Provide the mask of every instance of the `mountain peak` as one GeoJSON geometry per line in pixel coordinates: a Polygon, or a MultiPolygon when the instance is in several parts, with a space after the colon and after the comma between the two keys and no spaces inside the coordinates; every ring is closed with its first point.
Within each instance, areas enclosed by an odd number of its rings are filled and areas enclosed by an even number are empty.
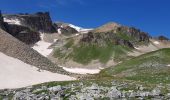
{"type": "Polygon", "coordinates": [[[117,23],[113,22],[108,22],[110,23],[107,23],[100,27],[94,30],[94,32],[106,32],[117,29],[119,27],[121,27],[121,25],[117,23]]]}

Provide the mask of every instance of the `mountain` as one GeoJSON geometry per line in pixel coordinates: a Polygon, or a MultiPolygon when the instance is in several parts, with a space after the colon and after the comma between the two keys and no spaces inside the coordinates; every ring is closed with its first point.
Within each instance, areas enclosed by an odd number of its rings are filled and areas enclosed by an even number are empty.
{"type": "Polygon", "coordinates": [[[57,45],[61,45],[61,41],[60,43],[59,40],[55,43],[56,47],[54,52],[50,59],[55,59],[55,61],[60,63],[63,66],[70,66],[70,67],[74,66],[79,67],[94,68],[107,67],[117,63],[127,58],[131,58],[128,54],[128,52],[130,52],[134,50],[136,46],[144,45],[148,45],[150,42],[150,38],[149,34],[141,31],[140,30],[133,27],[129,27],[114,23],[107,23],[107,24],[95,29],[89,31],[89,32],[81,34],[77,36],[75,36],[64,39],[61,40],[65,42],[59,47],[57,47],[57,45]]]}
{"type": "Polygon", "coordinates": [[[170,91],[169,87],[170,79],[169,71],[170,63],[170,42],[168,38],[164,36],[154,37],[150,36],[150,34],[134,27],[131,27],[112,22],[107,23],[97,28],[86,29],[69,23],[61,22],[52,22],[48,12],[40,12],[33,14],[12,14],[14,15],[6,14],[0,15],[0,85],[0,89],[5,89],[7,90],[0,90],[0,100],[5,98],[10,99],[11,98],[15,100],[28,99],[34,99],[47,100],[52,99],[56,100],[60,99],[83,100],[113,100],[122,99],[126,98],[131,100],[140,99],[169,99],[169,95],[170,91]],[[7,88],[21,88],[22,87],[26,88],[8,90],[7,88]],[[31,85],[30,87],[26,87],[25,86],[31,85]],[[64,82],[57,82],[62,80],[64,82]],[[50,82],[55,80],[56,82],[50,82]]]}
{"type": "Polygon", "coordinates": [[[83,33],[87,33],[93,29],[87,29],[77,26],[76,26],[72,24],[61,22],[57,22],[55,23],[54,24],[54,25],[56,29],[57,31],[58,29],[58,33],[60,33],[61,35],[61,33],[69,35],[71,33],[72,34],[83,33]]]}

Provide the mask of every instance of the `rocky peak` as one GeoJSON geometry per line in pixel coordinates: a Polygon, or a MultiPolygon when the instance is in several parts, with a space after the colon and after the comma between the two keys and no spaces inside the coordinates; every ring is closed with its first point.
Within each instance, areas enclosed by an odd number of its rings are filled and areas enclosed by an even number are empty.
{"type": "Polygon", "coordinates": [[[58,33],[61,33],[65,35],[69,35],[74,34],[79,32],[75,29],[69,26],[69,24],[61,22],[56,22],[58,23],[54,23],[53,26],[54,26],[57,31],[58,29],[58,33]]]}
{"type": "Polygon", "coordinates": [[[117,23],[113,22],[110,22],[92,31],[95,32],[109,32],[110,31],[115,30],[119,27],[121,27],[121,25],[117,23]]]}
{"type": "Polygon", "coordinates": [[[51,20],[49,12],[37,12],[39,13],[31,14],[22,14],[8,15],[4,15],[4,18],[5,22],[9,23],[10,24],[15,24],[24,26],[36,31],[40,31],[50,33],[55,32],[55,30],[52,23],[52,20],[51,20]]]}
{"type": "Polygon", "coordinates": [[[168,41],[170,39],[164,36],[159,36],[158,39],[162,41],[164,40],[168,41]]]}
{"type": "Polygon", "coordinates": [[[5,30],[4,24],[3,17],[1,13],[1,10],[0,12],[0,28],[4,30],[5,30]]]}

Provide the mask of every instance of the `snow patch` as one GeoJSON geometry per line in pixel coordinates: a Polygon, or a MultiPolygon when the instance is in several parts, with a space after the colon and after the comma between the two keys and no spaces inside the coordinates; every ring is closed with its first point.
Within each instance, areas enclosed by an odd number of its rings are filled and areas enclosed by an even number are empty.
{"type": "Polygon", "coordinates": [[[100,69],[92,69],[78,68],[69,68],[63,67],[63,69],[67,71],[72,73],[83,74],[96,74],[100,72],[100,69]]]}
{"type": "Polygon", "coordinates": [[[138,47],[134,47],[135,49],[140,50],[140,48],[138,47]]]}
{"type": "Polygon", "coordinates": [[[58,34],[61,34],[62,33],[60,27],[58,30],[58,34]]]}
{"type": "Polygon", "coordinates": [[[44,34],[42,32],[40,36],[41,38],[41,40],[35,44],[32,48],[38,52],[42,55],[46,57],[49,55],[50,55],[51,52],[52,54],[53,49],[49,49],[49,45],[50,46],[53,44],[51,43],[46,42],[42,39],[44,38],[44,34]]]}
{"type": "Polygon", "coordinates": [[[11,24],[21,25],[21,24],[20,20],[16,18],[10,19],[4,18],[4,22],[8,22],[6,23],[11,24]]]}
{"type": "Polygon", "coordinates": [[[154,41],[154,45],[155,44],[159,45],[161,43],[158,41],[154,41]]]}
{"type": "Polygon", "coordinates": [[[93,29],[87,29],[73,25],[74,24],[69,24],[69,26],[77,30],[78,32],[83,33],[87,33],[93,29]]]}
{"type": "Polygon", "coordinates": [[[3,89],[20,88],[28,86],[42,83],[46,82],[55,81],[66,81],[75,80],[75,78],[69,76],[56,73],[53,73],[48,71],[42,70],[44,71],[38,71],[39,69],[35,67],[25,63],[15,58],[10,57],[0,52],[0,89],[3,89]]]}

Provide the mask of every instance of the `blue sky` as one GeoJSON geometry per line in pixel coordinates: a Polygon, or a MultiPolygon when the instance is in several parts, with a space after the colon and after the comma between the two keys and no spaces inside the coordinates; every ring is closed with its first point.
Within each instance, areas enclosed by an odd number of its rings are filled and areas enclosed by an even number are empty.
{"type": "Polygon", "coordinates": [[[90,28],[94,28],[99,26],[108,22],[116,22],[124,25],[133,26],[138,28],[144,31],[149,33],[154,36],[157,36],[162,34],[166,36],[170,37],[170,0],[1,0],[0,3],[0,9],[4,13],[33,13],[39,11],[49,11],[51,15],[53,21],[61,21],[71,23],[80,26],[90,28]]]}

